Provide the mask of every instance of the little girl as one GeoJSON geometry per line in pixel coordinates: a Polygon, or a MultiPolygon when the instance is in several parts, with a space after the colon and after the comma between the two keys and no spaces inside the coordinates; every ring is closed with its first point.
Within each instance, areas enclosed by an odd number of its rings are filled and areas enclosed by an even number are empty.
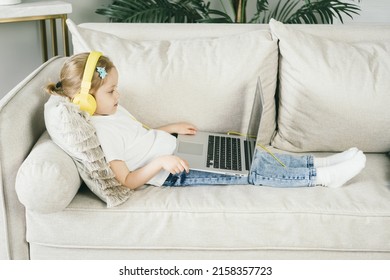
{"type": "MultiPolygon", "coordinates": [[[[275,155],[285,164],[285,168],[269,154],[257,149],[248,178],[242,177],[190,170],[188,163],[182,158],[172,155],[176,147],[176,138],[170,134],[196,134],[197,130],[193,125],[186,123],[176,123],[153,129],[146,128],[140,123],[127,111],[119,105],[119,94],[117,90],[118,80],[118,72],[112,62],[105,56],[101,56],[93,67],[94,73],[91,80],[90,93],[96,101],[96,109],[91,117],[91,123],[95,127],[98,138],[107,161],[119,182],[128,188],[135,189],[145,184],[150,184],[158,186],[182,186],[228,184],[245,184],[262,185],[276,187],[300,187],[323,186],[334,188],[340,187],[359,173],[365,166],[366,158],[364,154],[356,148],[352,148],[344,152],[323,158],[318,158],[311,155],[298,157],[285,154],[275,155]]],[[[46,89],[49,93],[68,97],[71,102],[80,90],[84,69],[90,53],[83,53],[72,56],[64,65],[61,71],[60,80],[57,84],[49,84],[46,89]]]]}

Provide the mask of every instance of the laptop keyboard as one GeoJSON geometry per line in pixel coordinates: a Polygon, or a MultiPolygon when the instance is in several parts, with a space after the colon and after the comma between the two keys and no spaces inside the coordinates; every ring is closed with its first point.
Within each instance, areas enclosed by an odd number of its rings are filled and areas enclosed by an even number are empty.
{"type": "Polygon", "coordinates": [[[241,155],[241,145],[240,140],[236,138],[220,136],[216,136],[210,135],[208,140],[208,144],[207,163],[206,162],[207,167],[211,167],[221,169],[241,171],[242,170],[241,155]]]}
{"type": "MultiPolygon", "coordinates": [[[[207,161],[206,166],[221,169],[242,171],[241,154],[241,144],[240,140],[236,138],[220,136],[216,136],[210,135],[208,141],[208,146],[207,161]]],[[[244,140],[245,166],[245,170],[249,171],[253,158],[254,151],[256,142],[254,140],[252,141],[244,140]]]]}

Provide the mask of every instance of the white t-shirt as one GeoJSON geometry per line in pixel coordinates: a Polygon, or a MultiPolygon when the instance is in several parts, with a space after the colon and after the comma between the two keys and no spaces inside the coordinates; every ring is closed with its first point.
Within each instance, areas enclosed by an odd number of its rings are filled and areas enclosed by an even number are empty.
{"type": "MultiPolygon", "coordinates": [[[[151,129],[151,130],[145,129],[142,124],[135,120],[127,110],[120,106],[118,106],[117,112],[111,115],[105,116],[92,116],[91,121],[96,130],[97,135],[103,151],[106,157],[107,162],[115,160],[120,160],[125,162],[131,172],[145,165],[158,156],[165,155],[171,155],[174,151],[176,147],[176,138],[165,131],[151,129]]],[[[161,186],[169,175],[169,172],[162,170],[147,183],[152,185],[161,186]]]]}

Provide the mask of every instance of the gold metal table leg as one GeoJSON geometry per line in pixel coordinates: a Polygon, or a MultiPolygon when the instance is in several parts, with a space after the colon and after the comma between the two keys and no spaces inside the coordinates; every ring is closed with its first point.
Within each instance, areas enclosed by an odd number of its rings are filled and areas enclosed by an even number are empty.
{"type": "Polygon", "coordinates": [[[52,18],[54,19],[50,19],[51,35],[51,40],[52,52],[52,56],[57,56],[58,54],[57,34],[56,23],[56,19],[52,18]]]}
{"type": "Polygon", "coordinates": [[[66,57],[70,54],[69,46],[68,31],[66,24],[67,14],[61,14],[59,15],[34,16],[28,17],[22,17],[12,18],[0,19],[0,23],[24,22],[27,21],[39,21],[41,37],[42,57],[43,62],[46,62],[49,58],[49,53],[47,39],[46,21],[50,21],[51,41],[51,51],[52,56],[58,56],[58,44],[56,24],[56,20],[60,18],[62,25],[62,35],[64,51],[63,52],[66,57]]]}
{"type": "Polygon", "coordinates": [[[69,47],[68,30],[66,25],[67,15],[65,14],[61,16],[62,25],[63,43],[64,51],[64,55],[67,56],[70,54],[69,47]]]}
{"type": "Polygon", "coordinates": [[[47,61],[48,59],[48,54],[47,41],[46,28],[46,24],[44,19],[42,20],[40,20],[41,40],[42,52],[42,58],[43,62],[47,61]]]}

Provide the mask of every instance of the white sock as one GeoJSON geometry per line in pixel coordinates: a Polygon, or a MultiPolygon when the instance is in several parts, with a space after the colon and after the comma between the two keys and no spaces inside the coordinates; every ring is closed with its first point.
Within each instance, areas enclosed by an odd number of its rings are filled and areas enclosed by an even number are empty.
{"type": "Polygon", "coordinates": [[[350,149],[343,152],[326,157],[321,158],[315,157],[314,160],[314,166],[318,168],[319,167],[325,167],[335,165],[342,162],[350,159],[354,157],[359,150],[358,149],[354,147],[355,148],[350,148],[350,149]]]}
{"type": "Polygon", "coordinates": [[[350,159],[332,166],[325,167],[321,167],[317,168],[317,173],[316,184],[332,188],[336,188],[340,187],[355,176],[360,173],[365,166],[366,161],[366,157],[362,151],[358,151],[355,156],[350,159]]]}

